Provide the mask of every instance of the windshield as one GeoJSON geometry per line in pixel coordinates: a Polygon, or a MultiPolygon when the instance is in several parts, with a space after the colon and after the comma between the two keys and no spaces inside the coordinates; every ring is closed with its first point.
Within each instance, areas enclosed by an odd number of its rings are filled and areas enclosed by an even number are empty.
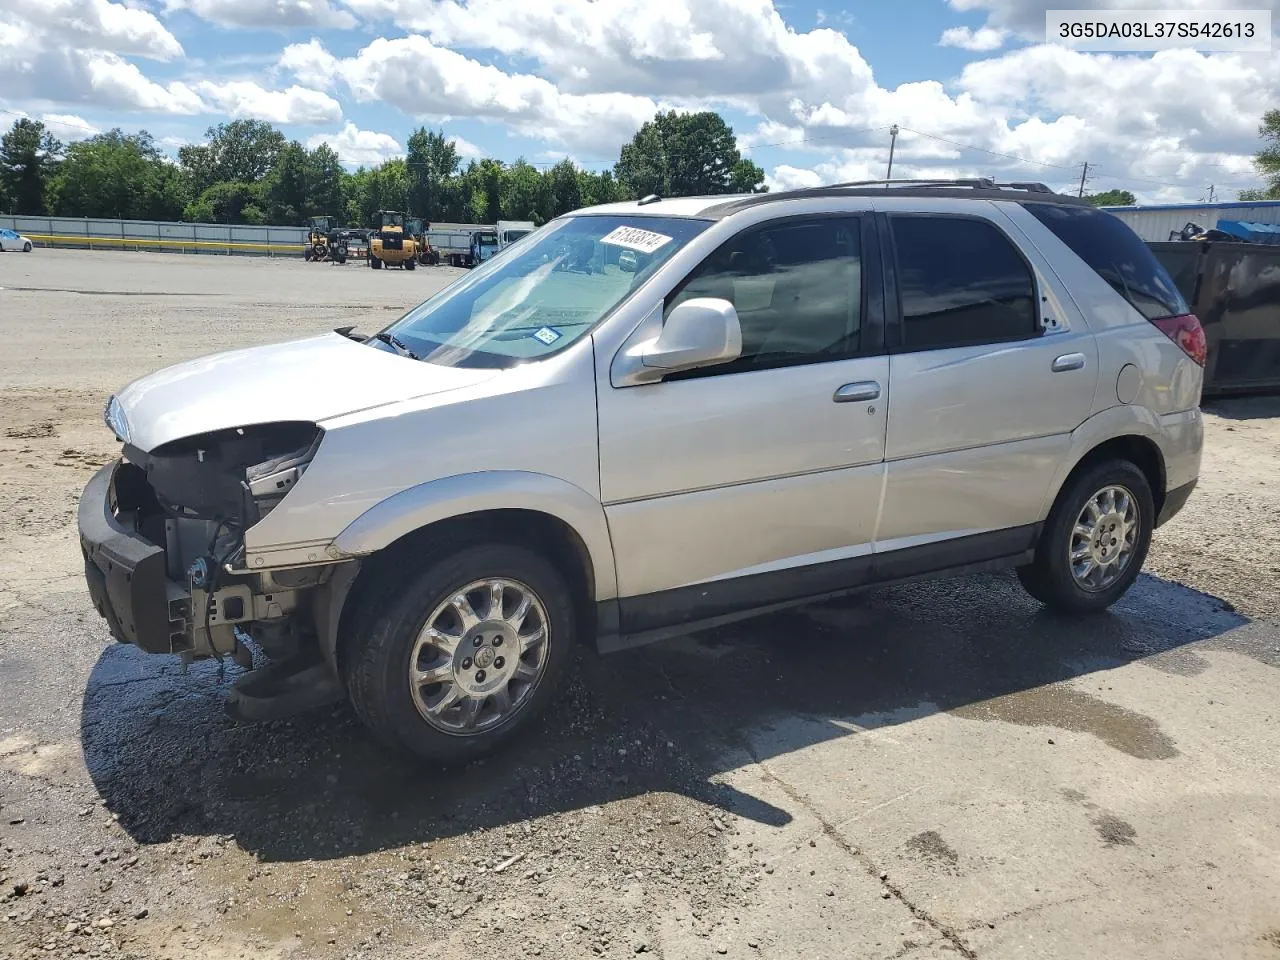
{"type": "Polygon", "coordinates": [[[497,243],[497,235],[494,233],[478,233],[475,237],[477,242],[481,244],[492,244],[497,243]]]}
{"type": "Polygon", "coordinates": [[[508,230],[504,235],[507,242],[511,243],[527,235],[532,231],[526,230],[508,230]]]}
{"type": "MultiPolygon", "coordinates": [[[[708,221],[678,218],[612,216],[568,217],[552,222],[522,243],[509,249],[431,298],[386,329],[419,359],[448,366],[505,367],[551,355],[585,335],[633,290],[638,288],[661,264],[710,225],[708,221]]],[[[377,349],[396,350],[383,340],[370,341],[377,349]]]]}

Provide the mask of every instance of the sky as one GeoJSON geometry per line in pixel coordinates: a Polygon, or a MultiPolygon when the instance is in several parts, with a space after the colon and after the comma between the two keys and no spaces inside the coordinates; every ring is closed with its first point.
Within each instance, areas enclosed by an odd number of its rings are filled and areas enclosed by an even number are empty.
{"type": "MultiPolygon", "coordinates": [[[[714,109],[724,116],[773,189],[885,176],[891,125],[898,124],[894,177],[984,176],[1041,182],[1075,192],[1088,161],[1087,192],[1127,188],[1143,202],[1197,201],[1208,195],[1233,200],[1237,191],[1260,183],[1251,163],[1263,112],[1280,106],[1280,54],[1165,51],[1153,54],[1083,53],[1044,43],[1044,11],[1067,6],[1062,0],[434,0],[0,0],[0,128],[22,115],[40,118],[64,141],[112,128],[147,129],[166,152],[202,140],[208,126],[234,118],[266,119],[306,145],[330,144],[350,168],[398,156],[417,125],[443,129],[466,159],[485,155],[548,166],[566,156],[591,169],[608,168],[636,129],[659,109],[714,109]]],[[[1075,0],[1076,7],[1269,8],[1280,27],[1280,0],[1075,0]]]]}

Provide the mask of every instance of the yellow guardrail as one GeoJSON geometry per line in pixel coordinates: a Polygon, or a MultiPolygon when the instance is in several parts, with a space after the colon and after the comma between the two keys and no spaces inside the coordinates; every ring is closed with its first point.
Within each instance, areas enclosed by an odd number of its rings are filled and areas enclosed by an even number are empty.
{"type": "Polygon", "coordinates": [[[284,252],[294,255],[301,255],[306,246],[305,242],[287,243],[257,243],[237,241],[217,241],[178,239],[106,237],[70,235],[25,234],[29,239],[51,245],[64,244],[82,246],[87,245],[91,250],[97,245],[131,247],[138,249],[145,247],[197,249],[214,248],[225,250],[229,254],[239,250],[273,253],[284,252]]]}

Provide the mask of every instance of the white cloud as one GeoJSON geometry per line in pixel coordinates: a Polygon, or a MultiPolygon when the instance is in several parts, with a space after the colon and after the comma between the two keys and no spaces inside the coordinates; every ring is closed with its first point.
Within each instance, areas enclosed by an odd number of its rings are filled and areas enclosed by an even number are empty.
{"type": "Polygon", "coordinates": [[[820,186],[824,181],[823,176],[816,170],[785,165],[777,165],[770,175],[766,177],[766,183],[771,191],[806,188],[820,186]]]}
{"type": "Polygon", "coordinates": [[[169,30],[149,11],[106,0],[5,0],[2,13],[15,20],[29,24],[30,39],[46,38],[56,47],[75,45],[125,55],[140,56],[160,60],[171,60],[183,56],[183,47],[169,30]]]}
{"type": "Polygon", "coordinates": [[[666,0],[658,17],[650,0],[544,0],[538,3],[515,3],[508,0],[429,0],[409,5],[390,0],[347,0],[354,9],[370,18],[389,18],[430,38],[436,45],[493,51],[534,58],[542,72],[568,93],[626,93],[653,98],[717,99],[763,108],[764,114],[782,114],[790,97],[836,96],[860,92],[871,82],[871,68],[844,35],[827,27],[801,33],[787,25],[771,0],[666,0]]]}
{"type": "Polygon", "coordinates": [[[509,73],[436,45],[421,35],[392,39],[378,38],[351,58],[340,61],[339,71],[358,102],[383,101],[417,117],[463,116],[502,122],[525,135],[591,149],[615,151],[645,120],[651,119],[659,105],[649,98],[622,93],[567,95],[543,77],[527,74],[509,73]]]}
{"type": "Polygon", "coordinates": [[[404,155],[403,147],[396,139],[388,134],[360,129],[348,121],[340,132],[316,134],[306,141],[307,149],[314,149],[322,144],[326,144],[333,148],[343,163],[350,165],[374,165],[395,157],[404,155]]]}
{"type": "Polygon", "coordinates": [[[38,118],[59,139],[65,141],[83,140],[101,133],[102,129],[73,114],[65,114],[45,113],[38,118]]]}
{"type": "Polygon", "coordinates": [[[346,10],[332,4],[327,0],[165,0],[166,13],[178,10],[187,10],[203,19],[227,27],[268,29],[320,28],[349,29],[357,25],[357,20],[346,10]]]}
{"type": "Polygon", "coordinates": [[[342,109],[337,100],[323,92],[294,85],[284,90],[268,90],[251,81],[233,81],[221,83],[202,80],[194,85],[195,90],[218,110],[234,118],[252,118],[277,124],[312,125],[337,122],[342,119],[342,109]]]}
{"type": "Polygon", "coordinates": [[[449,138],[457,151],[459,157],[464,160],[481,159],[489,155],[486,152],[476,145],[458,136],[454,136],[449,138]]]}
{"type": "Polygon", "coordinates": [[[71,53],[63,64],[64,79],[72,88],[79,87],[77,99],[89,101],[99,105],[121,109],[176,114],[198,114],[206,109],[198,95],[184,82],[171,82],[166,87],[147,78],[137,66],[113,54],[95,53],[83,59],[71,53]]]}
{"type": "Polygon", "coordinates": [[[278,58],[277,66],[314,86],[326,89],[330,88],[335,82],[338,60],[323,45],[318,39],[313,38],[305,43],[291,44],[285,47],[278,58]]]}
{"type": "Polygon", "coordinates": [[[940,46],[958,47],[967,50],[979,52],[994,51],[1003,45],[1007,36],[1007,30],[983,26],[975,31],[965,25],[944,30],[939,41],[940,46]]]}

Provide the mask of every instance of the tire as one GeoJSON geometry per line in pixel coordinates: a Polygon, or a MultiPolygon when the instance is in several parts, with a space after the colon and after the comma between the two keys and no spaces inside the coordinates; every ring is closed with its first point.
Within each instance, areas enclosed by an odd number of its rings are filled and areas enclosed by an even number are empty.
{"type": "Polygon", "coordinates": [[[23,253],[28,253],[32,251],[32,244],[29,242],[25,242],[23,248],[23,253]]]}
{"type": "Polygon", "coordinates": [[[1095,612],[1109,607],[1129,589],[1141,570],[1149,548],[1155,516],[1154,499],[1145,474],[1131,462],[1117,459],[1100,462],[1075,475],[1060,493],[1042,531],[1032,563],[1017,570],[1019,580],[1031,596],[1055,611],[1076,614],[1095,612]],[[1091,500],[1102,519],[1097,525],[1083,514],[1091,500]],[[1109,513],[1105,496],[1100,503],[1094,499],[1109,489],[1118,491],[1109,513]],[[1127,494],[1133,510],[1120,512],[1121,493],[1127,494]],[[1072,551],[1087,551],[1078,568],[1072,560],[1072,551]],[[1087,569],[1094,582],[1086,584],[1078,571],[1087,569]],[[1085,529],[1092,531],[1092,539],[1082,535],[1085,529]],[[1132,529],[1132,538],[1125,535],[1125,527],[1132,529]],[[1081,533],[1076,533],[1078,520],[1082,521],[1081,533]],[[1123,548],[1126,541],[1130,546],[1126,555],[1123,548]]]}
{"type": "Polygon", "coordinates": [[[374,256],[370,255],[370,264],[371,268],[376,270],[381,269],[383,265],[381,260],[374,256]]]}
{"type": "Polygon", "coordinates": [[[412,257],[404,262],[404,268],[407,270],[414,270],[417,266],[416,262],[412,257]]]}
{"type": "Polygon", "coordinates": [[[575,611],[572,595],[563,576],[550,561],[527,547],[497,541],[453,545],[435,553],[435,560],[366,595],[357,611],[343,647],[343,678],[356,713],[379,740],[441,765],[464,763],[488,753],[526,729],[555,696],[563,680],[575,641],[575,611]],[[503,651],[520,648],[520,640],[482,607],[490,603],[487,586],[467,595],[470,605],[483,619],[473,627],[475,637],[451,622],[450,601],[465,586],[495,579],[514,586],[507,588],[503,608],[515,618],[523,587],[536,599],[518,632],[525,634],[545,616],[539,674],[526,685],[517,675],[526,656],[536,656],[536,647],[505,666],[500,660],[503,651]],[[418,664],[445,671],[451,680],[421,687],[421,702],[412,691],[408,676],[421,632],[431,622],[452,634],[463,633],[453,657],[429,643],[418,655],[418,664]],[[451,690],[464,689],[455,677],[493,681],[516,702],[511,712],[502,717],[492,693],[460,700],[458,708],[447,708],[434,723],[426,718],[431,698],[442,704],[451,690]],[[482,700],[474,729],[442,729],[442,724],[459,723],[469,700],[482,700]],[[505,670],[496,677],[484,677],[478,670],[482,654],[490,671],[505,670]],[[501,627],[507,640],[505,648],[487,631],[501,627]],[[457,659],[475,650],[475,659],[457,659]]]}

